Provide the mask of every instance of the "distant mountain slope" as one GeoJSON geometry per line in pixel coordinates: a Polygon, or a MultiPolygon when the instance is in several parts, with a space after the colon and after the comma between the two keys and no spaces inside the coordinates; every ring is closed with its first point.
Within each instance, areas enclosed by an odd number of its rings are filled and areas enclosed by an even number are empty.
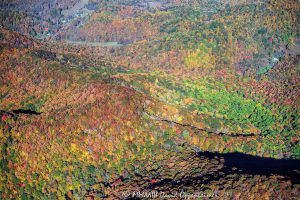
{"type": "Polygon", "coordinates": [[[93,11],[96,7],[91,2],[87,0],[83,1],[74,0],[62,1],[61,0],[51,1],[46,0],[42,1],[29,0],[27,1],[9,1],[0,3],[1,15],[1,26],[8,28],[12,30],[17,31],[23,34],[28,35],[34,36],[42,39],[53,35],[54,34],[67,23],[77,18],[83,17],[93,11]]]}
{"type": "Polygon", "coordinates": [[[27,48],[40,45],[39,40],[38,42],[35,38],[29,37],[24,36],[17,32],[13,32],[6,29],[0,28],[0,43],[2,46],[3,49],[6,45],[7,46],[18,48],[27,48]]]}
{"type": "MultiPolygon", "coordinates": [[[[115,199],[135,189],[143,191],[156,190],[169,192],[184,189],[192,193],[197,192],[213,193],[224,199],[239,196],[247,198],[259,191],[259,197],[263,196],[277,198],[278,194],[274,190],[286,195],[296,195],[297,183],[297,161],[285,159],[299,158],[299,113],[289,105],[271,101],[257,92],[256,85],[263,83],[250,77],[243,79],[233,71],[226,70],[222,73],[212,73],[205,76],[166,72],[159,70],[145,71],[117,65],[109,50],[120,51],[116,48],[75,46],[63,43],[36,43],[34,39],[2,29],[3,38],[1,42],[0,62],[0,197],[4,199],[35,198],[63,199],[68,198],[108,198],[115,199]],[[103,53],[103,57],[92,56],[93,47],[103,53]],[[269,161],[274,164],[271,170],[263,164],[269,161]],[[230,189],[232,193],[225,193],[224,190],[230,189]],[[293,171],[286,173],[282,168],[293,171]],[[241,192],[246,187],[248,192],[241,192]],[[243,159],[242,163],[237,159],[243,159]]],[[[290,60],[287,73],[297,79],[299,75],[295,72],[298,60],[290,60]]],[[[278,93],[279,98],[284,98],[288,87],[283,87],[284,94],[278,93]]],[[[269,81],[264,74],[261,81],[269,81]]]]}

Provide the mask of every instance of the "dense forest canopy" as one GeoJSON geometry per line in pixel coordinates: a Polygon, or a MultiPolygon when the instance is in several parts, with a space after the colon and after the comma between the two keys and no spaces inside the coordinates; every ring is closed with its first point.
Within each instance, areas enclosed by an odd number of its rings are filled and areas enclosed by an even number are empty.
{"type": "Polygon", "coordinates": [[[121,194],[132,194],[136,188],[142,191],[162,191],[168,194],[182,190],[189,193],[200,192],[212,194],[216,192],[221,199],[286,199],[298,195],[300,147],[300,90],[299,86],[300,64],[300,30],[299,21],[300,3],[296,0],[98,0],[5,0],[0,2],[0,190],[0,199],[127,199],[121,194]]]}

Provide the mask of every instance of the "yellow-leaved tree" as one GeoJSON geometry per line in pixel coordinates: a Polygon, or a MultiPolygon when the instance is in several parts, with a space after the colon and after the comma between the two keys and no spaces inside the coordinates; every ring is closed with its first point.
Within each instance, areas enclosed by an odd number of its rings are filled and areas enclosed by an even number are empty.
{"type": "Polygon", "coordinates": [[[212,53],[212,49],[208,47],[203,43],[200,43],[197,49],[192,51],[191,50],[187,51],[184,61],[188,69],[197,69],[205,71],[209,69],[213,69],[215,67],[215,63],[216,61],[214,56],[212,53]]]}

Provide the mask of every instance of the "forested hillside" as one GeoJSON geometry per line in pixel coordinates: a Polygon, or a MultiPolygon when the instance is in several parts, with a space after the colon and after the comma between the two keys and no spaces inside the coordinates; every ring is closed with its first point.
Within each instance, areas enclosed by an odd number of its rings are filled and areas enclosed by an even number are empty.
{"type": "Polygon", "coordinates": [[[217,199],[299,199],[300,167],[300,102],[300,67],[299,2],[295,0],[185,0],[127,0],[123,1],[105,0],[82,0],[54,1],[17,0],[0,2],[0,199],[189,199],[206,199],[210,197],[217,199]],[[156,194],[159,196],[141,196],[141,194],[156,194]]]}

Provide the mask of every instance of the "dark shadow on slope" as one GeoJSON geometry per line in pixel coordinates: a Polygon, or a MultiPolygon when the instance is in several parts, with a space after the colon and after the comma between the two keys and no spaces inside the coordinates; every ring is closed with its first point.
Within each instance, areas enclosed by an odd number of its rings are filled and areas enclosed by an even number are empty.
{"type": "Polygon", "coordinates": [[[172,188],[176,188],[187,187],[198,185],[205,185],[210,183],[213,181],[218,181],[221,179],[228,179],[228,177],[236,175],[236,180],[241,176],[239,175],[253,176],[257,175],[269,177],[273,175],[278,175],[283,177],[282,181],[283,180],[290,180],[294,184],[300,184],[300,160],[294,160],[266,158],[255,156],[248,155],[240,153],[227,153],[227,154],[207,152],[200,152],[196,155],[200,156],[202,160],[208,159],[212,161],[224,159],[224,167],[219,170],[211,171],[209,173],[203,174],[196,176],[188,176],[183,178],[179,180],[167,179],[163,179],[155,184],[151,184],[144,189],[172,188]]]}
{"type": "Polygon", "coordinates": [[[239,153],[229,153],[225,154],[208,152],[200,152],[198,156],[203,156],[209,158],[214,158],[216,157],[225,159],[225,166],[222,170],[225,174],[228,173],[246,174],[251,175],[266,175],[264,176],[278,175],[286,177],[294,183],[300,183],[300,160],[286,159],[282,159],[266,158],[239,153]],[[232,168],[237,168],[233,173],[232,168]]]}
{"type": "Polygon", "coordinates": [[[16,109],[18,110],[6,111],[0,110],[0,114],[5,113],[11,115],[25,114],[28,115],[38,115],[42,114],[41,112],[37,112],[33,110],[21,109],[16,109]]]}
{"type": "Polygon", "coordinates": [[[16,114],[20,114],[35,115],[39,115],[42,113],[31,110],[19,109],[17,110],[13,110],[10,112],[16,114]]]}

